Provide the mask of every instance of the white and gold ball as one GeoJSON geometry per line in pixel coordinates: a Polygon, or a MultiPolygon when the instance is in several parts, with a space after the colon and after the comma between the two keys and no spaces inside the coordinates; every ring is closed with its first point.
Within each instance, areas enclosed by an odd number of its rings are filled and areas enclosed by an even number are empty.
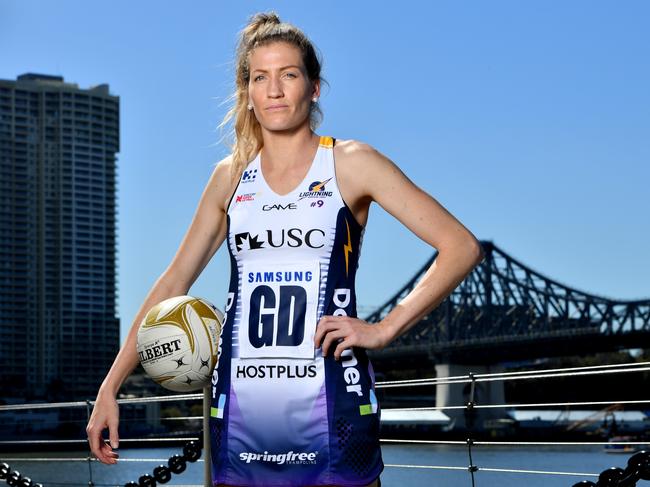
{"type": "Polygon", "coordinates": [[[210,382],[213,369],[216,364],[224,313],[206,300],[189,296],[177,296],[158,303],[149,310],[140,324],[137,337],[137,350],[140,361],[146,373],[157,383],[170,390],[181,392],[195,391],[207,386],[210,382]]]}

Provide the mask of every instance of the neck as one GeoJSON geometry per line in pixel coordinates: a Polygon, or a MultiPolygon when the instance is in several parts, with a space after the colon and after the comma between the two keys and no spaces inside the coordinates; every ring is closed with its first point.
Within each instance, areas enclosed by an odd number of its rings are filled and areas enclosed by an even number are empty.
{"type": "Polygon", "coordinates": [[[318,144],[320,137],[311,131],[312,130],[307,126],[296,131],[276,132],[263,131],[263,140],[264,144],[261,150],[261,155],[265,162],[265,166],[269,166],[278,169],[287,168],[304,163],[305,158],[305,154],[311,154],[318,144]]]}

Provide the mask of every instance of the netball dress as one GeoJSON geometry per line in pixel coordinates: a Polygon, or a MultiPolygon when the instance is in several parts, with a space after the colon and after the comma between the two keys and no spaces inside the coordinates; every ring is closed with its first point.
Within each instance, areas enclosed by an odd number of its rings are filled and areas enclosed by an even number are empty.
{"type": "Polygon", "coordinates": [[[363,231],[344,202],[337,187],[333,154],[334,138],[321,136],[319,146],[306,177],[294,190],[285,195],[276,194],[263,179],[259,154],[244,170],[227,211],[227,240],[231,264],[231,276],[218,360],[212,380],[211,434],[213,482],[237,486],[311,486],[326,485],[361,486],[372,482],[383,469],[378,437],[379,409],[374,390],[374,373],[364,349],[354,348],[345,351],[338,362],[333,357],[334,343],[326,357],[314,345],[316,326],[322,315],[356,316],[355,277],[363,231]]]}

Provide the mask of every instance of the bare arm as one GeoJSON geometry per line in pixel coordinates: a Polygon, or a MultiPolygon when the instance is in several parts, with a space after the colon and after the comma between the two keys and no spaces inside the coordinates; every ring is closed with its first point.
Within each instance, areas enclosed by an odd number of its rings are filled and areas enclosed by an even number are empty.
{"type": "Polygon", "coordinates": [[[410,293],[381,321],[380,326],[384,328],[384,340],[386,345],[412,327],[423,317],[438,306],[483,259],[483,251],[478,241],[468,229],[431,196],[423,191],[407,178],[392,161],[368,146],[362,149],[372,166],[372,170],[369,180],[371,197],[388,212],[395,217],[420,238],[439,251],[435,261],[410,293]]]}
{"type": "Polygon", "coordinates": [[[371,349],[381,349],[409,329],[444,300],[484,257],[479,243],[472,233],[431,196],[419,188],[403,174],[393,162],[368,145],[352,141],[348,146],[348,155],[338,174],[346,180],[353,209],[364,202],[375,201],[419,237],[439,251],[439,255],[412,291],[377,325],[369,325],[361,320],[347,317],[323,317],[317,328],[316,347],[322,341],[324,355],[334,340],[340,340],[333,353],[338,359],[343,350],[352,346],[359,346],[371,349]]]}
{"type": "Polygon", "coordinates": [[[87,432],[91,449],[98,459],[104,463],[116,463],[117,456],[108,445],[103,444],[100,437],[104,428],[108,427],[110,443],[116,450],[119,443],[118,430],[118,412],[116,397],[118,390],[129,375],[138,364],[136,341],[139,324],[151,307],[167,298],[186,294],[196,279],[225,239],[226,231],[226,204],[233,187],[230,177],[230,162],[228,157],[215,168],[204,190],[192,221],[172,261],[150,290],[134,319],[129,332],[99,390],[94,408],[87,427],[87,432]]]}

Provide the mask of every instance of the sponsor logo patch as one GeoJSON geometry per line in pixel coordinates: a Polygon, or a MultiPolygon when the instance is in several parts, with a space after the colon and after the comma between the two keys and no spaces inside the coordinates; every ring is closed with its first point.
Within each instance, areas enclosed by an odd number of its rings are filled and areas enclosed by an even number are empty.
{"type": "Polygon", "coordinates": [[[299,193],[299,200],[306,198],[322,198],[331,197],[334,193],[331,191],[326,191],[326,184],[333,178],[330,178],[324,181],[315,181],[310,184],[307,191],[299,193]]]}
{"type": "Polygon", "coordinates": [[[257,249],[264,248],[264,242],[257,239],[260,238],[256,235],[252,236],[249,232],[244,232],[235,235],[235,243],[237,251],[239,252],[243,250],[253,250],[257,249]]]}
{"type": "Polygon", "coordinates": [[[286,204],[266,204],[262,206],[262,210],[265,211],[275,211],[294,210],[298,209],[296,203],[290,203],[286,204]]]}
{"type": "Polygon", "coordinates": [[[242,175],[241,182],[244,183],[254,182],[257,174],[257,169],[254,169],[250,170],[245,170],[242,175]]]}
{"type": "Polygon", "coordinates": [[[245,194],[237,195],[235,201],[237,203],[241,203],[250,201],[254,201],[255,197],[257,193],[247,193],[245,194]]]}
{"type": "Polygon", "coordinates": [[[269,364],[267,365],[237,365],[235,373],[236,379],[289,379],[314,378],[317,374],[316,365],[279,365],[269,364]]]}
{"type": "Polygon", "coordinates": [[[311,282],[313,278],[312,271],[266,271],[264,272],[247,272],[247,281],[250,283],[257,283],[280,282],[288,283],[289,282],[311,282]]]}
{"type": "Polygon", "coordinates": [[[241,452],[239,455],[240,460],[247,463],[256,462],[273,463],[278,465],[289,464],[317,464],[316,458],[319,452],[297,452],[289,451],[285,453],[277,454],[270,454],[267,450],[263,453],[251,452],[241,452]]]}
{"type": "MultiPolygon", "coordinates": [[[[353,348],[348,348],[341,353],[340,362],[342,366],[342,370],[343,378],[346,384],[346,391],[361,402],[363,400],[365,392],[362,386],[361,375],[357,358],[354,353],[353,348]]],[[[346,309],[351,305],[351,292],[349,288],[338,288],[334,290],[333,303],[337,307],[333,313],[334,316],[348,316],[346,309]]],[[[368,395],[369,397],[369,403],[364,402],[359,404],[359,415],[377,414],[378,409],[378,403],[375,394],[371,388],[368,395]]]]}
{"type": "Polygon", "coordinates": [[[312,248],[322,248],[325,244],[325,232],[321,229],[315,228],[304,231],[299,228],[288,228],[290,229],[270,230],[266,230],[265,234],[259,235],[252,235],[248,232],[244,232],[235,234],[235,245],[238,252],[245,250],[254,250],[264,248],[279,248],[283,247],[296,248],[305,246],[312,248]]]}

